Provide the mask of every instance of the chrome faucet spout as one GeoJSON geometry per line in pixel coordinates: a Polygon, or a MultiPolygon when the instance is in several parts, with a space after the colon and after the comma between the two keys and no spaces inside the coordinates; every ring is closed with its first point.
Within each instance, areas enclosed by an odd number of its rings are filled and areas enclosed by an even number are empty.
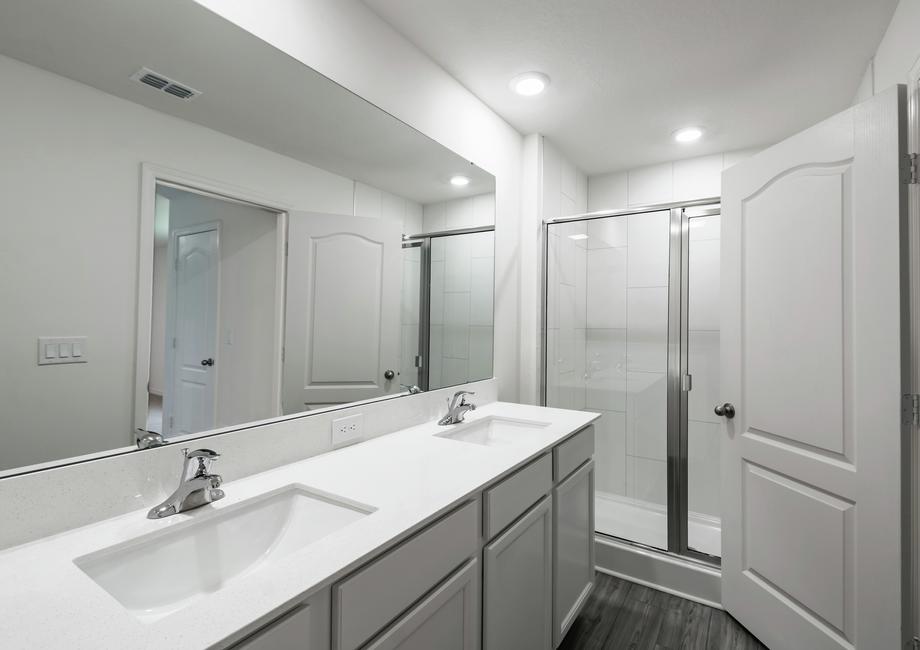
{"type": "Polygon", "coordinates": [[[208,449],[199,449],[191,452],[186,448],[183,449],[184,463],[179,486],[168,498],[148,512],[148,518],[157,519],[173,515],[211,503],[224,497],[225,493],[220,488],[222,481],[222,476],[210,472],[210,465],[220,457],[218,453],[208,449]]]}
{"type": "Polygon", "coordinates": [[[457,424],[463,422],[465,414],[469,411],[475,410],[475,404],[466,401],[466,396],[476,394],[471,391],[457,391],[448,401],[448,413],[438,421],[438,425],[448,425],[457,424]]]}

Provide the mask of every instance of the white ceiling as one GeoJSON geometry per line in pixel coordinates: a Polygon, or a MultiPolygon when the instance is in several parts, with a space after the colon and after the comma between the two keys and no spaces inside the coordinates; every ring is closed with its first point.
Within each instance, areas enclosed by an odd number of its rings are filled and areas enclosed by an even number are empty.
{"type": "Polygon", "coordinates": [[[896,0],[365,0],[368,5],[522,133],[543,133],[587,173],[600,173],[668,160],[773,143],[848,106],[893,13],[896,0]],[[535,98],[517,97],[507,87],[512,76],[531,70],[544,71],[553,80],[546,94],[535,98]],[[678,145],[672,141],[671,132],[684,125],[702,125],[707,131],[705,139],[693,145],[678,145]]]}
{"type": "Polygon", "coordinates": [[[249,33],[190,0],[159,0],[147,2],[100,0],[3,0],[0,4],[0,53],[83,83],[128,100],[213,129],[322,168],[423,203],[494,191],[494,177],[417,131],[249,33]],[[142,65],[203,92],[200,97],[186,103],[129,79],[142,65]],[[449,178],[458,172],[473,179],[469,186],[459,189],[449,185],[449,178]]]}

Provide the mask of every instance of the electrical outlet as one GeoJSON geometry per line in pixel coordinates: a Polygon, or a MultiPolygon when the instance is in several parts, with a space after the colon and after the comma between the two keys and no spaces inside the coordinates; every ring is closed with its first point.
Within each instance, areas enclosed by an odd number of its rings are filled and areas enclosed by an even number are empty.
{"type": "Polygon", "coordinates": [[[363,413],[353,415],[332,420],[332,443],[333,447],[337,447],[356,442],[363,439],[364,418],[363,413]]]}

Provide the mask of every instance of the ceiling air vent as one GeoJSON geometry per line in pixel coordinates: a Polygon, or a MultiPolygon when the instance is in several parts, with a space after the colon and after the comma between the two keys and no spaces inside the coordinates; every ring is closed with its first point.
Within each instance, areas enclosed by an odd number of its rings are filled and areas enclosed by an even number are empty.
{"type": "Polygon", "coordinates": [[[190,100],[201,94],[201,92],[158,73],[146,68],[142,68],[132,76],[131,79],[151,87],[159,91],[164,92],[183,100],[190,100]]]}

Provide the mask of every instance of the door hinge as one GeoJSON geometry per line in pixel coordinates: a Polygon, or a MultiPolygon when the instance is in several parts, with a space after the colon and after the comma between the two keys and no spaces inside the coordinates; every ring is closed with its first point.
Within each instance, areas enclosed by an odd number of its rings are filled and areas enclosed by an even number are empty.
{"type": "Polygon", "coordinates": [[[901,171],[902,171],[902,182],[905,184],[920,184],[920,170],[918,170],[918,154],[916,153],[904,154],[901,171]]]}
{"type": "Polygon", "coordinates": [[[920,427],[920,395],[916,394],[905,394],[902,398],[902,421],[906,424],[910,424],[916,427],[920,427]]]}

